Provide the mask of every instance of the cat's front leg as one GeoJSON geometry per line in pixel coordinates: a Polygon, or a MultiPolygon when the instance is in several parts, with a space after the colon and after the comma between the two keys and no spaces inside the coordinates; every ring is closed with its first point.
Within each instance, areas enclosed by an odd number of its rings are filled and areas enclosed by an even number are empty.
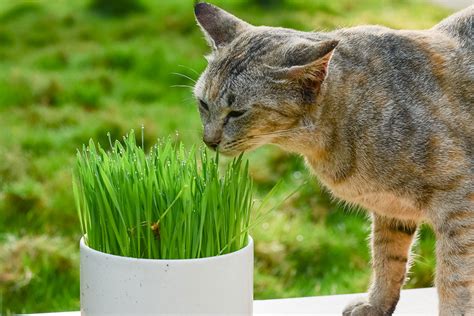
{"type": "Polygon", "coordinates": [[[417,228],[417,224],[413,222],[408,222],[391,219],[375,214],[373,216],[371,243],[372,249],[372,259],[373,271],[372,284],[369,291],[369,296],[367,301],[355,302],[346,307],[342,314],[345,316],[377,316],[392,315],[400,296],[400,290],[405,280],[410,250],[417,228]]]}
{"type": "Polygon", "coordinates": [[[439,209],[434,219],[434,226],[437,237],[437,243],[436,247],[437,257],[436,283],[439,299],[439,311],[441,316],[470,316],[474,315],[474,201],[467,201],[465,205],[459,205],[459,202],[454,202],[447,208],[439,209]]]}

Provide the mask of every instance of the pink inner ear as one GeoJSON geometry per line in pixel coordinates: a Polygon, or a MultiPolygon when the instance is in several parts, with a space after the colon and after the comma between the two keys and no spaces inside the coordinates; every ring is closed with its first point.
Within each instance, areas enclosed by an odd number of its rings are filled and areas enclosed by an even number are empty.
{"type": "Polygon", "coordinates": [[[306,80],[317,81],[320,83],[324,80],[327,74],[329,63],[333,53],[333,51],[331,51],[319,59],[306,65],[298,66],[293,66],[286,70],[285,76],[287,79],[298,80],[306,80]]]}

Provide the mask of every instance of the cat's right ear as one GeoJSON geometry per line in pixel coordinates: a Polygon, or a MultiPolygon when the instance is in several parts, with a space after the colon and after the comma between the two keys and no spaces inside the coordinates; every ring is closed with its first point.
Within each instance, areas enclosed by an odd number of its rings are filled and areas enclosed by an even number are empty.
{"type": "Polygon", "coordinates": [[[241,20],[229,13],[211,4],[201,2],[195,4],[194,10],[196,19],[211,47],[216,50],[228,44],[233,40],[247,28],[251,25],[241,20]]]}
{"type": "Polygon", "coordinates": [[[270,67],[269,75],[278,80],[286,80],[301,83],[305,89],[313,91],[318,91],[322,83],[325,79],[328,73],[329,64],[334,51],[339,42],[336,40],[329,40],[314,44],[309,44],[306,42],[295,45],[287,51],[287,53],[284,59],[285,66],[280,68],[270,67]]]}

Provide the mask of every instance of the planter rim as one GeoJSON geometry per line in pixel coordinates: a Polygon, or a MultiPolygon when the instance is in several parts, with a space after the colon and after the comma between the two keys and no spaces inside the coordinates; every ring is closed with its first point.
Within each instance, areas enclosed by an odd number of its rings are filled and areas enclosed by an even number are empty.
{"type": "Polygon", "coordinates": [[[151,262],[199,262],[204,262],[209,260],[213,260],[221,258],[230,258],[238,255],[242,252],[246,251],[249,247],[253,247],[253,238],[248,234],[248,244],[244,247],[236,251],[226,254],[207,257],[200,258],[180,259],[156,259],[136,258],[117,255],[110,254],[100,251],[94,249],[85,244],[84,236],[81,237],[80,242],[80,248],[85,251],[94,255],[98,255],[111,258],[118,260],[138,262],[144,262],[142,263],[151,262]]]}

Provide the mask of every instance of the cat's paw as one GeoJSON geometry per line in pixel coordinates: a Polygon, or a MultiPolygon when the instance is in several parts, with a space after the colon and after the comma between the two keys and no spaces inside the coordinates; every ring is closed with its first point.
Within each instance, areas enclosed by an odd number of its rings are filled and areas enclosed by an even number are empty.
{"type": "Polygon", "coordinates": [[[370,305],[367,301],[363,300],[359,301],[356,301],[352,303],[351,303],[345,308],[343,312],[343,316],[384,316],[385,314],[382,309],[376,306],[370,305]]]}

